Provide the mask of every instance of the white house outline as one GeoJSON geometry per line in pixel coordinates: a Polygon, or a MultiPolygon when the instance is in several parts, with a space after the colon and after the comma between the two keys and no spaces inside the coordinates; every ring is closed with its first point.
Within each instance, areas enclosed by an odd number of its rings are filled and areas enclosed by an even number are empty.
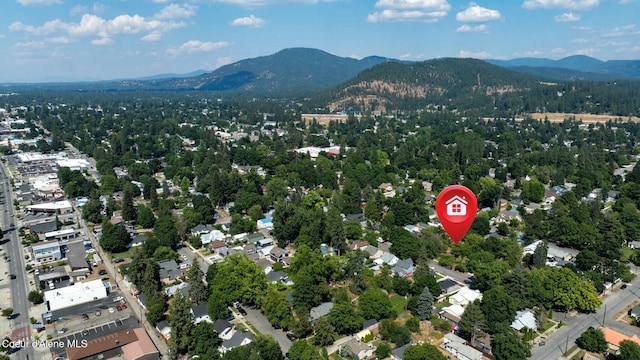
{"type": "Polygon", "coordinates": [[[467,212],[466,210],[468,202],[464,198],[457,195],[455,195],[449,199],[445,202],[446,208],[446,214],[449,216],[466,216],[467,212]],[[460,205],[460,211],[454,211],[453,209],[453,205],[455,204],[460,205]]]}

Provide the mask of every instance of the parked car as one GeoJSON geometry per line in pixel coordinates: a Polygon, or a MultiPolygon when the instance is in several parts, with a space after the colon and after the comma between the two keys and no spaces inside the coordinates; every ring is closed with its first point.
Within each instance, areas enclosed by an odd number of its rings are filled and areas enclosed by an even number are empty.
{"type": "Polygon", "coordinates": [[[627,284],[623,284],[621,287],[622,290],[623,288],[623,290],[627,288],[627,284]]]}
{"type": "Polygon", "coordinates": [[[240,307],[237,308],[237,309],[240,313],[241,315],[246,316],[247,314],[246,310],[244,308],[240,307]]]}
{"type": "Polygon", "coordinates": [[[120,319],[116,319],[115,322],[116,326],[121,326],[123,324],[121,320],[120,319]]]}
{"type": "Polygon", "coordinates": [[[83,314],[82,315],[83,320],[88,320],[89,318],[89,316],[85,313],[83,314]]]}
{"type": "Polygon", "coordinates": [[[115,298],[114,301],[114,302],[118,302],[123,300],[124,298],[121,296],[119,296],[115,298]]]}
{"type": "Polygon", "coordinates": [[[101,311],[96,311],[95,314],[96,316],[100,316],[101,315],[101,311]]]}
{"type": "Polygon", "coordinates": [[[85,330],[82,331],[82,335],[85,336],[87,336],[89,333],[89,331],[85,329],[85,330]]]}
{"type": "Polygon", "coordinates": [[[99,271],[99,275],[106,275],[107,273],[107,271],[103,269],[102,269],[99,271]]]}
{"type": "Polygon", "coordinates": [[[65,327],[64,327],[58,330],[59,335],[60,334],[63,334],[67,332],[69,330],[65,327]]]}
{"type": "Polygon", "coordinates": [[[290,341],[295,341],[297,338],[294,334],[290,333],[287,333],[286,336],[290,341]]]}
{"type": "Polygon", "coordinates": [[[116,310],[114,309],[116,308],[110,307],[109,310],[110,313],[115,313],[116,310]]]}

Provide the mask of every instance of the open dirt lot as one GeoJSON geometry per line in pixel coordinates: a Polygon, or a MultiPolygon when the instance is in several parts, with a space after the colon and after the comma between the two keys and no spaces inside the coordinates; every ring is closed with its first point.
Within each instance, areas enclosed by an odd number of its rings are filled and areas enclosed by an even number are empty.
{"type": "Polygon", "coordinates": [[[528,115],[535,119],[543,119],[548,118],[552,122],[561,122],[568,118],[576,117],[574,119],[580,120],[584,123],[604,123],[610,120],[622,119],[623,121],[627,121],[640,122],[640,117],[622,117],[607,115],[579,114],[557,113],[532,113],[528,115]]]}

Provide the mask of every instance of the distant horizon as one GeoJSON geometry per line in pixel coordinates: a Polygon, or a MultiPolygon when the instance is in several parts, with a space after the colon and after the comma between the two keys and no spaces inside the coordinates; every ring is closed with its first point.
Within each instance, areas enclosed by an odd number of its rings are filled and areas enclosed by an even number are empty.
{"type": "Polygon", "coordinates": [[[0,44],[6,53],[0,72],[0,83],[78,82],[151,77],[161,74],[187,74],[199,69],[209,72],[238,61],[273,54],[283,49],[302,47],[322,50],[334,55],[360,59],[371,55],[406,61],[422,61],[441,58],[468,58],[500,60],[527,58],[561,59],[573,55],[586,55],[602,61],[632,59],[640,59],[640,0],[526,0],[512,1],[486,0],[474,2],[446,0],[193,0],[98,1],[90,4],[80,0],[7,0],[0,15],[0,44]]]}
{"type": "MultiPolygon", "coordinates": [[[[4,82],[0,81],[0,85],[22,85],[56,83],[63,84],[101,82],[105,82],[127,80],[143,80],[175,77],[180,78],[214,72],[219,68],[239,62],[256,58],[273,55],[285,50],[298,48],[303,49],[308,49],[324,51],[325,50],[305,47],[293,47],[279,50],[272,54],[260,55],[251,58],[241,59],[231,64],[224,65],[216,69],[211,70],[199,69],[182,73],[163,73],[147,75],[143,75],[138,77],[126,77],[107,79],[69,79],[52,77],[48,79],[44,79],[27,82],[4,82]]],[[[588,55],[576,54],[555,59],[543,57],[525,57],[506,59],[477,59],[485,62],[498,61],[511,61],[523,59],[532,59],[541,60],[558,61],[569,58],[580,57],[588,58],[605,63],[609,61],[640,61],[640,59],[618,59],[602,60],[588,55]]],[[[420,62],[448,58],[464,58],[462,57],[437,57],[428,59],[411,61],[412,60],[401,60],[409,62],[420,62]]],[[[360,58],[352,58],[358,60],[370,57],[385,57],[378,55],[370,55],[360,58]]],[[[390,58],[388,59],[401,61],[399,59],[394,59],[390,58]]],[[[331,55],[339,56],[334,54],[331,55]]]]}

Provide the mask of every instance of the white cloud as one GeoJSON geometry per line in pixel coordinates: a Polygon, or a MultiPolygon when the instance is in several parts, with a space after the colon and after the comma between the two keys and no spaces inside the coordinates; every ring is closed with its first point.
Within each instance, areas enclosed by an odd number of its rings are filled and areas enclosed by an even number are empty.
{"type": "Polygon", "coordinates": [[[251,16],[238,18],[234,20],[229,24],[232,26],[244,26],[256,28],[259,28],[265,25],[266,21],[264,19],[256,17],[253,15],[249,15],[251,16]]]}
{"type": "Polygon", "coordinates": [[[588,43],[590,40],[583,38],[582,38],[571,39],[571,43],[581,44],[588,43]]]}
{"type": "Polygon", "coordinates": [[[252,8],[273,5],[298,4],[314,4],[324,2],[333,2],[337,0],[203,0],[204,2],[221,3],[225,3],[239,6],[247,8],[252,8]]]}
{"type": "Polygon", "coordinates": [[[490,55],[488,52],[484,51],[478,52],[474,52],[461,50],[458,55],[458,57],[463,58],[469,58],[484,59],[489,57],[490,55]]]}
{"type": "Polygon", "coordinates": [[[388,22],[413,21],[434,22],[447,15],[452,6],[445,0],[378,0],[375,7],[383,10],[368,15],[367,21],[372,22],[380,22],[384,21],[388,22]]]}
{"type": "Polygon", "coordinates": [[[113,43],[113,41],[111,38],[107,37],[102,37],[102,38],[94,40],[91,41],[92,44],[98,46],[102,46],[109,45],[113,43]]]}
{"type": "Polygon", "coordinates": [[[16,2],[24,6],[33,6],[46,5],[61,4],[63,0],[16,0],[16,2]]]}
{"type": "Polygon", "coordinates": [[[462,25],[456,29],[456,32],[486,32],[488,31],[488,27],[484,24],[479,25],[475,26],[471,26],[467,24],[463,24],[465,25],[462,25]]]}
{"type": "Polygon", "coordinates": [[[232,62],[232,58],[230,57],[221,57],[217,59],[216,63],[217,67],[219,67],[233,63],[232,62]]]}
{"type": "Polygon", "coordinates": [[[203,42],[196,40],[191,40],[186,42],[180,46],[176,48],[171,48],[166,51],[172,55],[176,55],[189,54],[199,52],[211,52],[218,49],[228,46],[228,42],[203,42]]]}
{"type": "Polygon", "coordinates": [[[599,5],[599,0],[525,0],[522,6],[526,9],[551,9],[558,8],[562,9],[581,10],[587,10],[594,7],[599,5]]]}
{"type": "Polygon", "coordinates": [[[62,44],[66,44],[75,42],[77,41],[70,38],[62,36],[63,37],[59,37],[49,38],[46,40],[51,43],[62,44]]]}
{"type": "Polygon", "coordinates": [[[402,60],[409,60],[411,58],[411,54],[409,53],[405,53],[407,54],[403,54],[399,56],[399,59],[402,60]]]}
{"type": "Polygon", "coordinates": [[[498,10],[494,10],[482,7],[474,3],[470,3],[468,7],[463,11],[456,13],[456,20],[462,22],[483,22],[497,20],[501,18],[501,14],[498,10]]]}
{"type": "Polygon", "coordinates": [[[579,14],[575,14],[575,13],[570,12],[568,13],[564,13],[555,17],[555,21],[558,22],[570,22],[579,21],[581,17],[580,16],[579,14]]]}
{"type": "Polygon", "coordinates": [[[142,41],[151,42],[159,41],[161,39],[162,35],[160,32],[153,32],[146,35],[141,38],[142,41]]]}
{"type": "Polygon", "coordinates": [[[160,12],[154,15],[154,18],[163,20],[167,19],[188,18],[193,16],[196,14],[197,8],[196,6],[186,4],[184,5],[171,4],[162,9],[160,12]]]}
{"type": "MultiPolygon", "coordinates": [[[[84,14],[79,23],[67,23],[57,19],[47,22],[41,26],[37,27],[19,22],[14,22],[9,26],[9,30],[13,32],[21,32],[35,36],[42,36],[52,34],[60,34],[75,38],[90,37],[99,37],[92,44],[102,45],[112,40],[115,35],[144,33],[149,34],[163,33],[173,29],[184,27],[184,22],[164,21],[153,19],[147,19],[138,15],[119,15],[112,19],[105,19],[95,15],[89,14],[84,14]]],[[[151,35],[152,38],[158,35],[151,35]]]]}
{"type": "Polygon", "coordinates": [[[635,25],[631,24],[633,25],[629,25],[621,27],[616,27],[608,31],[603,34],[604,37],[617,37],[621,36],[640,35],[640,30],[636,29],[635,25]]]}

